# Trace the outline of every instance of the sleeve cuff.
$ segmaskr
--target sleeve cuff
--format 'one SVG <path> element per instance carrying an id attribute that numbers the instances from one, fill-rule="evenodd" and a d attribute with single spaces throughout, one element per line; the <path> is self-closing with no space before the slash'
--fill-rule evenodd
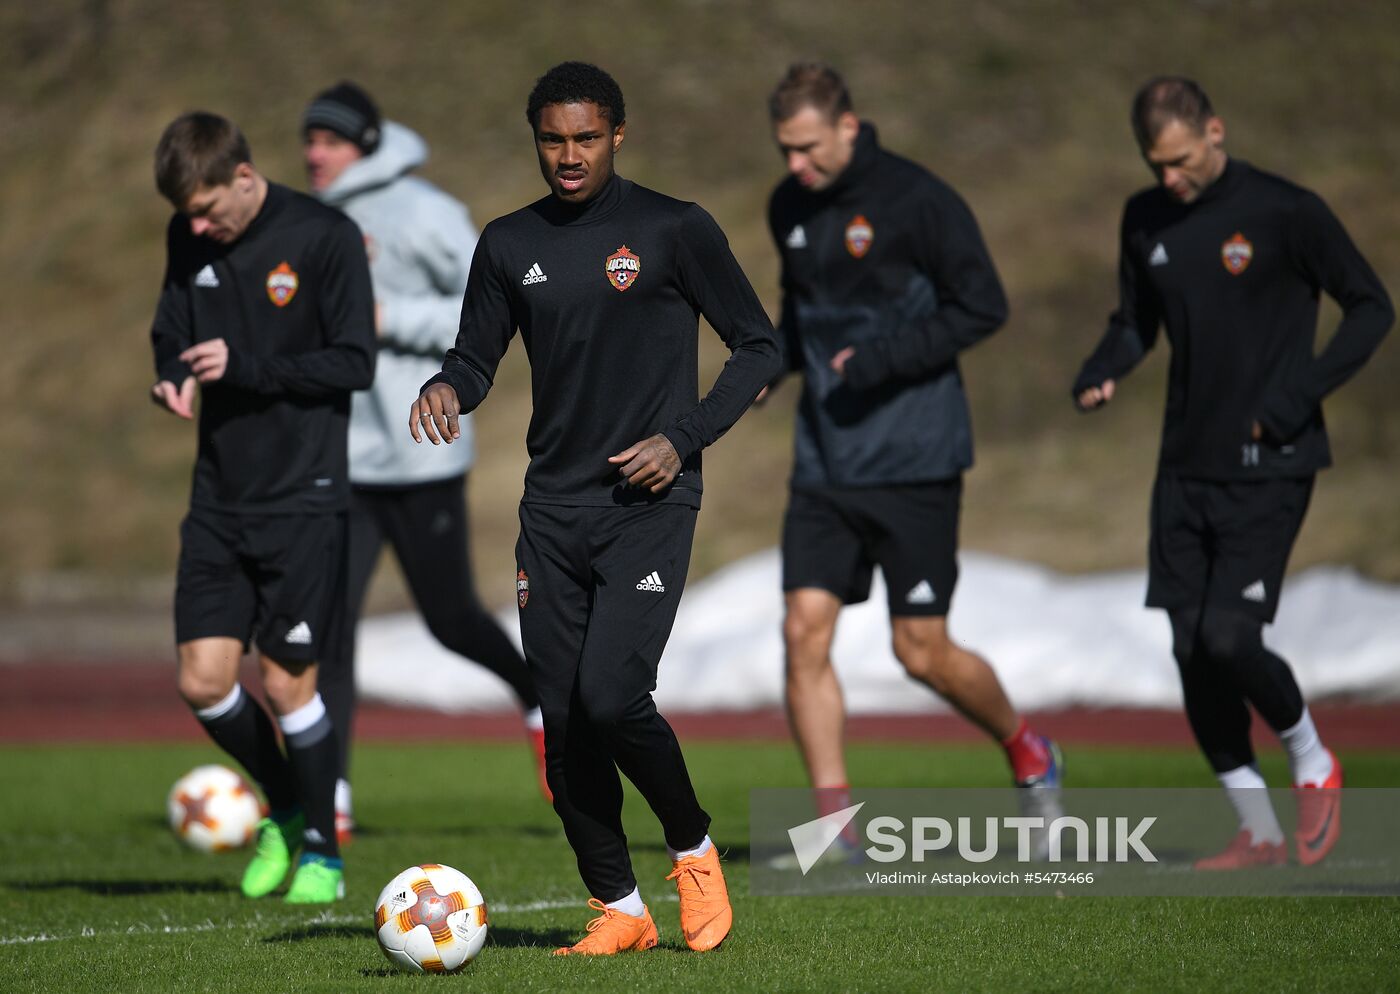
<path id="1" fill-rule="evenodd" d="M 230 349 L 227 363 L 222 380 L 228 385 L 241 388 L 249 388 L 253 370 L 252 363 L 241 353 Z"/>
<path id="2" fill-rule="evenodd" d="M 877 350 L 871 342 L 855 353 L 843 366 L 842 377 L 851 388 L 857 390 L 865 390 L 876 386 L 886 378 L 884 367 Z"/>

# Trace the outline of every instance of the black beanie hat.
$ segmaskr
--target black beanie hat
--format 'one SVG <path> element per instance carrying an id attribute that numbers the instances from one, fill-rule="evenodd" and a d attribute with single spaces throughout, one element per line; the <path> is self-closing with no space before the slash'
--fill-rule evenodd
<path id="1" fill-rule="evenodd" d="M 370 96 L 354 83 L 344 81 L 317 95 L 306 110 L 302 125 L 303 133 L 313 128 L 323 128 L 334 132 L 355 144 L 363 154 L 370 154 L 378 147 L 381 133 L 379 111 Z"/>

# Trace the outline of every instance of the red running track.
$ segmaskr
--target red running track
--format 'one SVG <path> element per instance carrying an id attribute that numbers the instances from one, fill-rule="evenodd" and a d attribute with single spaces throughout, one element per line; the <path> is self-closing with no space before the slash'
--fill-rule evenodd
<path id="1" fill-rule="evenodd" d="M 173 664 L 53 661 L 0 666 L 0 743 L 203 740 L 205 734 L 175 692 Z M 1066 743 L 1190 746 L 1192 740 L 1184 716 L 1175 710 L 1079 709 L 1035 714 L 1036 728 Z M 428 710 L 365 704 L 357 713 L 357 738 L 378 740 L 483 739 L 509 740 L 522 736 L 520 717 L 513 713 L 447 714 Z M 1323 737 L 1333 749 L 1400 748 L 1400 704 L 1370 705 L 1321 703 L 1311 708 Z M 849 738 L 867 741 L 983 741 L 983 734 L 957 715 L 856 715 L 848 721 Z M 667 717 L 682 739 L 786 740 L 789 732 L 780 710 L 672 714 Z M 250 664 L 244 673 L 246 686 L 257 687 L 257 676 Z M 1272 736 L 1263 736 L 1260 746 L 1275 747 Z"/>

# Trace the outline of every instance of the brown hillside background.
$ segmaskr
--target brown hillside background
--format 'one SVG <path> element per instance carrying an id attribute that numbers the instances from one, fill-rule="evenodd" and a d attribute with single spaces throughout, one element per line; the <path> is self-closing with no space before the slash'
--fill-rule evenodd
<path id="1" fill-rule="evenodd" d="M 302 187 L 297 122 L 310 95 L 345 76 L 369 88 L 388 115 L 422 132 L 434 151 L 425 175 L 469 204 L 478 225 L 543 193 L 522 109 L 535 76 L 566 57 L 596 61 L 617 76 L 627 97 L 629 133 L 618 169 L 636 180 L 705 205 L 717 218 L 772 314 L 776 312 L 776 263 L 761 216 L 782 167 L 769 137 L 764 96 L 790 60 L 818 57 L 845 70 L 861 114 L 877 123 L 886 146 L 925 163 L 964 193 L 980 220 L 1013 302 L 1009 326 L 965 357 L 979 454 L 966 491 L 964 545 L 1076 571 L 1141 565 L 1166 362 L 1161 346 L 1103 415 L 1078 417 L 1067 400 L 1068 385 L 1114 303 L 1115 233 L 1123 198 L 1150 180 L 1132 145 L 1125 113 L 1132 90 L 1149 74 L 1179 70 L 1201 79 L 1227 121 L 1231 152 L 1320 191 L 1394 292 L 1400 288 L 1400 7 L 1386 3 L 1206 2 L 1147 5 L 1090 2 L 836 3 L 699 1 L 625 4 L 345 3 L 181 3 L 152 0 L 51 0 L 0 5 L 0 333 L 0 605 L 20 610 L 59 603 L 158 604 L 168 599 L 178 523 L 186 500 L 194 430 L 150 405 L 149 323 L 161 274 L 167 205 L 153 191 L 150 158 L 159 130 L 178 112 L 204 106 L 240 121 L 266 174 Z M 1345 562 L 1381 579 L 1400 582 L 1399 347 L 1390 340 L 1365 371 L 1326 404 L 1338 467 L 1324 474 L 1293 565 Z M 794 383 L 706 454 L 707 492 L 693 567 L 697 576 L 776 541 L 786 488 Z M 481 457 L 471 482 L 478 578 L 490 604 L 508 604 L 529 399 L 523 350 L 515 344 L 477 421 Z M 716 338 L 702 328 L 703 387 L 725 357 Z M 394 571 L 382 572 L 374 603 L 381 608 L 403 601 Z M 1326 307 L 1320 341 L 1335 327 L 1336 308 Z"/>

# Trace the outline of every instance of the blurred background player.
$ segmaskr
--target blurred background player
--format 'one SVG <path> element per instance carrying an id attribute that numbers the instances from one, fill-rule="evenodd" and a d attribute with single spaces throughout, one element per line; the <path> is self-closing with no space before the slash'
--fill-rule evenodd
<path id="1" fill-rule="evenodd" d="M 255 855 L 241 880 L 244 895 L 260 898 L 280 886 L 298 849 L 303 849 L 286 901 L 323 904 L 343 896 L 344 880 L 333 822 L 337 750 L 330 719 L 317 688 L 317 662 L 333 632 L 342 592 L 348 487 L 345 444 L 351 392 L 369 386 L 374 374 L 373 302 L 361 233 L 346 216 L 260 175 L 240 129 L 223 117 L 195 111 L 169 124 L 156 149 L 156 186 L 177 210 L 168 227 L 166 273 L 151 333 L 158 380 L 151 389 L 154 402 L 184 419 L 193 419 L 196 388 L 202 395 L 189 515 L 182 522 L 175 605 L 180 691 L 212 738 L 245 768 L 266 794 L 271 816 L 260 823 Z M 285 742 L 285 756 L 266 712 L 238 683 L 238 665 L 251 640 L 257 643 L 263 685 Z"/>
<path id="2" fill-rule="evenodd" d="M 477 236 L 465 206 L 413 172 L 427 161 L 428 148 L 419 135 L 395 121 L 383 121 L 372 97 L 354 83 L 343 82 L 317 95 L 305 111 L 302 124 L 304 160 L 311 193 L 348 214 L 363 232 L 375 297 L 378 356 L 374 385 L 353 395 L 349 434 L 350 497 L 347 598 L 344 625 L 319 675 L 319 687 L 334 722 L 340 754 L 336 799 L 337 829 L 344 843 L 354 830 L 348 760 L 356 698 L 354 661 L 356 628 L 368 586 L 385 540 L 392 546 L 414 599 L 431 633 L 445 647 L 490 669 L 509 684 L 524 711 L 544 791 L 542 724 L 535 693 L 519 651 L 477 598 L 470 559 L 465 484 L 475 454 L 470 418 L 461 418 L 461 443 L 423 454 L 402 431 L 401 408 L 441 366 L 443 356 L 456 339 L 464 290 Z"/>
<path id="3" fill-rule="evenodd" d="M 963 472 L 972 465 L 971 429 L 956 355 L 998 329 L 1007 316 L 1006 299 L 972 213 L 954 190 L 920 166 L 881 149 L 873 126 L 856 118 L 843 77 L 825 64 L 792 66 L 769 98 L 773 134 L 790 174 L 773 192 L 767 219 L 782 261 L 782 307 L 779 331 L 789 368 L 805 375 L 796 428 L 794 470 L 782 537 L 787 703 L 790 721 L 823 813 L 849 805 L 844 748 L 844 703 L 829 653 L 840 608 L 868 598 L 874 565 L 880 565 L 887 588 L 894 653 L 911 677 L 927 686 L 1003 745 L 1027 811 L 1055 814 L 1060 773 L 1057 749 L 1014 710 L 988 662 L 951 641 L 946 622 L 958 573 L 956 555 Z"/>
<path id="4" fill-rule="evenodd" d="M 1249 704 L 1254 707 L 1285 745 L 1298 804 L 1297 857 L 1305 866 L 1323 859 L 1340 833 L 1342 766 L 1322 744 L 1289 665 L 1262 644 L 1262 626 L 1274 619 L 1288 558 L 1304 517 L 1317 472 L 1332 462 L 1320 402 L 1365 363 L 1394 320 L 1386 292 L 1331 211 L 1316 194 L 1226 155 L 1224 126 L 1199 84 L 1180 76 L 1149 80 L 1134 98 L 1131 119 L 1139 149 L 1159 184 L 1128 199 L 1121 226 L 1118 309 L 1072 388 L 1080 410 L 1095 410 L 1113 399 L 1118 381 L 1150 351 L 1164 322 L 1172 350 L 1160 458 L 1152 502 L 1148 604 L 1168 611 L 1189 725 L 1239 816 L 1240 830 L 1223 852 L 1196 864 L 1204 870 L 1286 862 L 1284 837 L 1265 789 L 1251 749 Z M 1323 352 L 1314 356 L 1320 290 L 1343 309 L 1341 324 Z"/>
<path id="5" fill-rule="evenodd" d="M 662 825 L 679 893 L 680 925 L 689 948 L 715 949 L 730 931 L 732 915 L 721 864 L 674 733 L 652 700 L 659 662 L 684 588 L 701 494 L 701 451 L 728 430 L 777 371 L 777 350 L 767 316 L 714 220 L 696 204 L 673 200 L 616 175 L 613 160 L 625 134 L 625 103 L 616 81 L 596 66 L 573 62 L 556 65 L 536 82 L 526 108 L 549 196 L 487 225 L 475 254 L 456 345 L 411 409 L 412 437 L 458 442 L 460 417 L 480 405 L 518 325 L 530 358 L 534 406 L 526 440 L 531 455 L 520 511 L 517 581 L 522 637 L 544 716 L 548 782 L 593 907 L 600 912 L 583 939 L 556 954 L 606 955 L 655 947 L 658 933 L 635 880 L 621 819 L 623 796 L 619 770 L 635 785 Z M 698 397 L 697 319 L 702 313 L 732 353 L 705 399 Z"/>

